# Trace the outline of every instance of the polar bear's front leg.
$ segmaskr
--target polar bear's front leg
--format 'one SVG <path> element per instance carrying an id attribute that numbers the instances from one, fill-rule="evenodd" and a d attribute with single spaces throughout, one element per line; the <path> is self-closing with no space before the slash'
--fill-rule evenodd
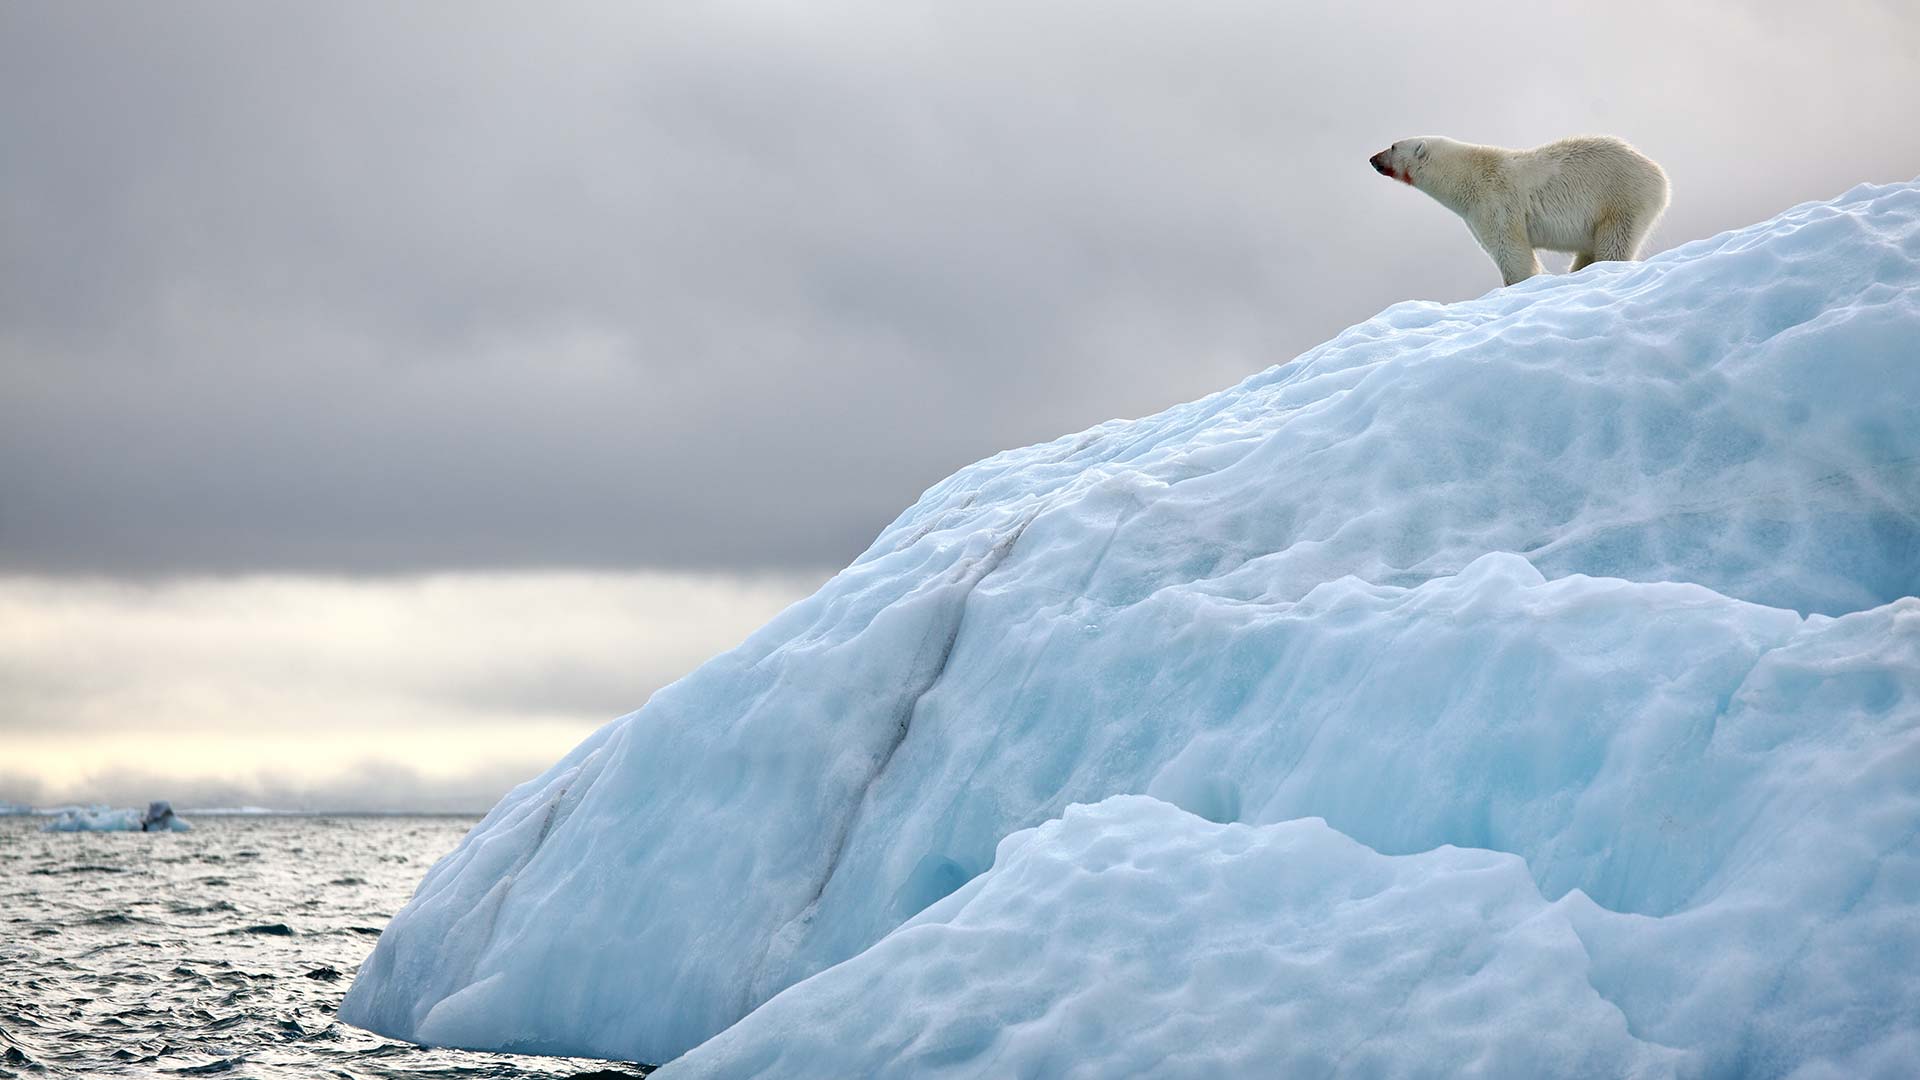
<path id="1" fill-rule="evenodd" d="M 1475 237 L 1499 267 L 1505 285 L 1512 285 L 1544 271 L 1531 245 L 1524 219 L 1508 215 L 1468 220 Z"/>
<path id="2" fill-rule="evenodd" d="M 1511 243 L 1503 245 L 1499 251 L 1491 253 L 1501 271 L 1505 285 L 1512 285 L 1542 273 L 1543 269 L 1534 251 L 1522 237 L 1517 246 Z"/>

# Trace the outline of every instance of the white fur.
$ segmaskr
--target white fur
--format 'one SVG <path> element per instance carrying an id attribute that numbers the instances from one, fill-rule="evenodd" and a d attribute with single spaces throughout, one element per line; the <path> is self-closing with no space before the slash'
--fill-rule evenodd
<path id="1" fill-rule="evenodd" d="M 1573 271 L 1596 261 L 1632 260 L 1668 202 L 1669 184 L 1661 167 L 1626 142 L 1609 136 L 1579 136 L 1524 150 L 1471 144 L 1436 136 L 1400 140 L 1372 160 L 1377 170 L 1415 186 L 1464 218 L 1475 237 L 1499 267 L 1506 285 L 1543 272 L 1534 249 L 1573 253 Z"/>

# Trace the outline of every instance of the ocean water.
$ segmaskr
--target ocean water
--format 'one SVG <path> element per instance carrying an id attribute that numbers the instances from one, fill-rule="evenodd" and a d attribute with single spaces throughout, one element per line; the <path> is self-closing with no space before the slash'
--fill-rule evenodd
<path id="1" fill-rule="evenodd" d="M 0 1077 L 120 1077 L 201 1076 L 285 1078 L 639 1077 L 646 1067 L 612 1062 L 427 1049 L 388 1040 L 341 1023 L 334 1014 L 357 966 L 430 865 L 455 846 L 474 819 L 446 817 L 187 816 L 195 831 L 176 834 L 39 832 L 45 818 L 0 817 Z"/>

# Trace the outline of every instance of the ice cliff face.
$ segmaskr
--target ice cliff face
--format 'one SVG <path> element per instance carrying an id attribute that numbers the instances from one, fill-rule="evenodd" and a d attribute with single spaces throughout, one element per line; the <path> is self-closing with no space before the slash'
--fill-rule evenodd
<path id="1" fill-rule="evenodd" d="M 1920 668 L 1920 185 L 1868 187 L 1649 260 L 1536 279 L 1461 305 L 1401 304 L 1297 359 L 1195 403 L 985 460 L 938 484 L 827 586 L 511 793 L 424 881 L 361 970 L 340 1012 L 350 1022 L 419 1042 L 661 1061 L 712 1040 L 662 1074 L 705 1075 L 1272 1075 L 1275 1068 L 1398 1073 L 1853 1076 L 1920 1058 Z"/>

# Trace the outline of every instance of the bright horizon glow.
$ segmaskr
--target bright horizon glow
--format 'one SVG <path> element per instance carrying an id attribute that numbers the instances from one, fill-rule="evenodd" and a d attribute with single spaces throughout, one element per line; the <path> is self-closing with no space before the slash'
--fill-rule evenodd
<path id="1" fill-rule="evenodd" d="M 827 576 L 555 572 L 361 579 L 283 575 L 138 583 L 0 577 L 0 684 L 12 706 L 0 721 L 0 800 L 40 804 L 170 798 L 176 805 L 249 803 L 289 809 L 485 808 L 511 784 L 534 774 L 599 725 L 641 705 L 652 692 L 738 641 Z M 418 785 L 420 797 L 395 800 L 395 784 Z"/>

